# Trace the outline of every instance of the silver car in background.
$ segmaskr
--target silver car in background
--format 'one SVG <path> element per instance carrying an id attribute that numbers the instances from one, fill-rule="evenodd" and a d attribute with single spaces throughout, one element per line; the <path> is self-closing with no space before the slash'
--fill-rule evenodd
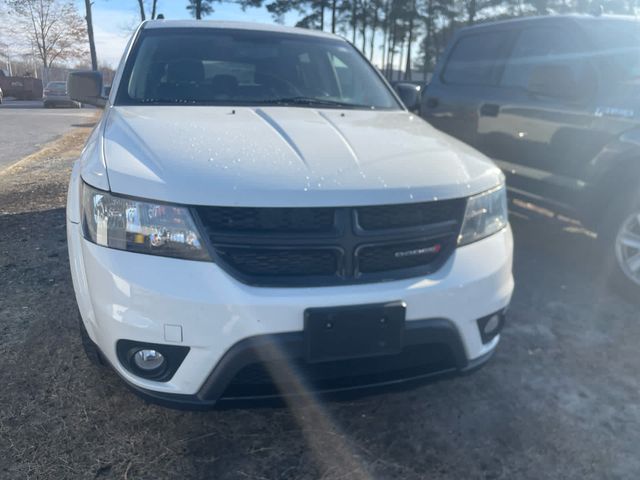
<path id="1" fill-rule="evenodd" d="M 72 100 L 67 93 L 67 81 L 52 81 L 47 84 L 44 90 L 43 105 L 46 108 L 51 108 L 57 106 L 64 106 L 77 108 L 81 108 L 81 103 Z"/>

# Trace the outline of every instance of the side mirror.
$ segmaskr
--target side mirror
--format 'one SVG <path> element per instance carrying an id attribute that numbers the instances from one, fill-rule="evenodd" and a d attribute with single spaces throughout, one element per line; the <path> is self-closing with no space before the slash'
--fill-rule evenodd
<path id="1" fill-rule="evenodd" d="M 81 103 L 93 105 L 100 107 L 105 107 L 107 100 L 102 94 L 102 73 L 94 71 L 77 71 L 69 74 L 67 81 L 67 89 L 69 97 L 73 100 Z"/>
<path id="2" fill-rule="evenodd" d="M 540 65 L 533 68 L 530 74 L 527 89 L 530 94 L 556 98 L 575 99 L 580 95 L 573 73 L 569 67 L 564 65 Z"/>
<path id="3" fill-rule="evenodd" d="M 420 85 L 416 85 L 407 83 L 399 83 L 395 85 L 395 89 L 400 97 L 407 109 L 413 112 L 418 112 L 420 108 L 420 105 L 422 89 Z"/>

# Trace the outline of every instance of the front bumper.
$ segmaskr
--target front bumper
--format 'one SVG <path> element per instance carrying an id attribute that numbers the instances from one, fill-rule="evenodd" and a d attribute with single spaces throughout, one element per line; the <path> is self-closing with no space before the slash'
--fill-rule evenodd
<path id="1" fill-rule="evenodd" d="M 303 332 L 297 332 L 251 337 L 238 342 L 228 350 L 197 393 L 191 395 L 171 394 L 140 388 L 132 384 L 127 385 L 135 392 L 153 403 L 175 408 L 202 409 L 223 403 L 237 404 L 246 401 L 280 400 L 286 397 L 307 398 L 311 395 L 353 394 L 416 385 L 450 374 L 471 372 L 484 365 L 492 356 L 495 348 L 472 361 L 468 361 L 455 327 L 450 321 L 443 319 L 431 319 L 422 321 L 413 321 L 407 324 L 404 350 L 400 355 L 373 357 L 329 362 L 313 365 L 305 362 L 305 344 Z"/>
<path id="2" fill-rule="evenodd" d="M 498 344 L 499 336 L 483 345 L 476 322 L 478 318 L 504 309 L 509 303 L 513 288 L 512 267 L 512 234 L 509 228 L 481 241 L 457 249 L 441 270 L 425 277 L 382 283 L 333 287 L 305 288 L 265 288 L 248 286 L 235 280 L 213 263 L 188 261 L 112 250 L 91 243 L 82 238 L 80 224 L 68 222 L 67 227 L 72 275 L 79 308 L 88 333 L 120 376 L 132 387 L 158 400 L 173 398 L 178 403 L 212 405 L 233 381 L 232 376 L 257 359 L 270 361 L 284 352 L 287 358 L 298 358 L 296 345 L 302 333 L 304 312 L 307 308 L 341 306 L 403 301 L 406 305 L 408 350 L 414 345 L 446 345 L 452 354 L 453 361 L 445 370 L 460 371 L 487 358 Z M 151 343 L 189 346 L 189 352 L 171 379 L 165 382 L 146 380 L 131 373 L 117 360 L 116 343 L 122 339 Z M 383 384 L 393 380 L 372 381 L 366 385 Z M 447 341 L 437 342 L 440 334 Z"/>

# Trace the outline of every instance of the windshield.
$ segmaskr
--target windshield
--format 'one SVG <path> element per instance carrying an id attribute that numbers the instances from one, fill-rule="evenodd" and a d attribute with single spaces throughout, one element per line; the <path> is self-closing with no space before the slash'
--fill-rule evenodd
<path id="1" fill-rule="evenodd" d="M 326 107 L 380 109 L 397 109 L 401 107 L 374 69 L 354 48 L 345 41 L 302 35 L 223 29 L 165 29 L 144 32 L 128 62 L 115 104 L 134 105 L 143 104 L 248 105 L 292 105 Z"/>

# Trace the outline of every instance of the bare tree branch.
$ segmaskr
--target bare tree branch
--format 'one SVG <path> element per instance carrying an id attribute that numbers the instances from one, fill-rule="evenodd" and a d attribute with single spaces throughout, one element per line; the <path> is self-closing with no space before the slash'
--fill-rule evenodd
<path id="1" fill-rule="evenodd" d="M 37 54 L 46 72 L 53 62 L 75 60 L 86 56 L 87 52 L 86 41 L 87 37 L 86 26 L 82 17 L 77 10 L 75 3 L 71 0 L 5 0 L 12 18 L 15 24 L 13 29 L 16 34 L 23 36 L 25 40 Z"/>

